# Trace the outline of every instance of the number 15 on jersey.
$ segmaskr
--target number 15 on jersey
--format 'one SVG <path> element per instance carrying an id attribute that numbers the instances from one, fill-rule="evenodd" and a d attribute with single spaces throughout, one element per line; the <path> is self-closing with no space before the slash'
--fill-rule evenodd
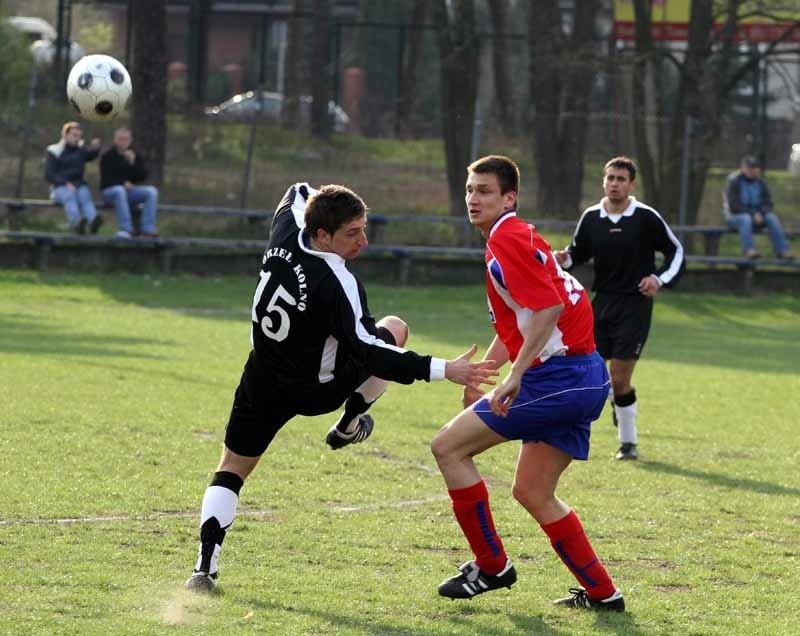
<path id="1" fill-rule="evenodd" d="M 289 315 L 285 307 L 280 305 L 280 301 L 291 307 L 297 306 L 297 300 L 279 283 L 274 290 L 265 308 L 263 317 L 259 320 L 257 313 L 257 309 L 272 273 L 261 271 L 260 280 L 254 294 L 252 309 L 252 321 L 259 324 L 262 332 L 267 337 L 279 342 L 285 340 L 288 336 L 291 324 Z"/>

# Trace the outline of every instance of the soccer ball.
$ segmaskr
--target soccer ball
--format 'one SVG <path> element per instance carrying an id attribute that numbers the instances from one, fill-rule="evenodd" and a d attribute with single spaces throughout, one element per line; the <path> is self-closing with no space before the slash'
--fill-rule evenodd
<path id="1" fill-rule="evenodd" d="M 83 57 L 73 66 L 68 77 L 66 88 L 68 100 L 80 116 L 88 120 L 101 121 L 110 121 L 127 109 L 132 92 L 132 86 L 129 74 L 123 65 L 113 57 L 95 54 Z"/>

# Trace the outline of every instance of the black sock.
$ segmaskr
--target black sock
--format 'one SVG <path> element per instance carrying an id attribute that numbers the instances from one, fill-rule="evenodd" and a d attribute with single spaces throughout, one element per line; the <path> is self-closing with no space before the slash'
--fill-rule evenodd
<path id="1" fill-rule="evenodd" d="M 636 402 L 636 396 L 635 389 L 632 389 L 630 392 L 622 395 L 614 395 L 613 403 L 620 407 L 624 407 L 629 406 Z"/>
<path id="2" fill-rule="evenodd" d="M 344 411 L 336 425 L 337 430 L 342 433 L 346 433 L 346 429 L 355 418 L 365 413 L 373 403 L 367 403 L 360 393 L 355 392 L 346 401 Z"/>

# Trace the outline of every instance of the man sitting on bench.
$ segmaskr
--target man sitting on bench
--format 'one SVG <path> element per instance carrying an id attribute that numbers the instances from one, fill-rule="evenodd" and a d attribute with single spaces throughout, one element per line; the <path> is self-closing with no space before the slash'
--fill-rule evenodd
<path id="1" fill-rule="evenodd" d="M 131 147 L 132 135 L 128 128 L 122 127 L 114 132 L 114 145 L 103 153 L 100 162 L 101 192 L 104 205 L 113 205 L 118 221 L 117 238 L 131 238 L 134 232 L 130 209 L 132 205 L 142 205 L 141 224 L 141 236 L 148 238 L 157 238 L 156 215 L 158 200 L 158 190 L 153 186 L 143 184 L 147 176 L 147 171 L 142 155 Z"/>
<path id="2" fill-rule="evenodd" d="M 764 226 L 768 229 L 776 257 L 783 259 L 792 258 L 787 240 L 779 219 L 773 210 L 773 205 L 769 189 L 761 176 L 761 164 L 755 156 L 747 155 L 741 161 L 739 171 L 732 174 L 728 180 L 725 196 L 727 224 L 738 231 L 743 252 L 746 257 L 753 259 L 761 256 L 755 248 L 753 230 Z"/>

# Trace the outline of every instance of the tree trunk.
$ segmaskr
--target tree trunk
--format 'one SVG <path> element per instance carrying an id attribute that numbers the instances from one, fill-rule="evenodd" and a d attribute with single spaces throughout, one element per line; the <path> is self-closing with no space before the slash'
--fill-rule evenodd
<path id="1" fill-rule="evenodd" d="M 166 62 L 167 58 L 166 41 L 166 0 L 138 0 L 134 3 L 132 32 L 133 46 L 133 58 L 132 81 L 133 86 L 132 107 L 132 126 L 136 147 L 146 156 L 151 182 L 160 186 L 163 180 L 166 138 Z"/>
<path id="2" fill-rule="evenodd" d="M 311 78 L 312 97 L 311 120 L 311 131 L 314 136 L 325 138 L 330 136 L 332 129 L 331 121 L 328 111 L 328 103 L 331 98 L 331 69 L 332 63 L 330 52 L 332 21 L 332 0 L 314 0 L 312 67 L 314 71 Z"/>
<path id="3" fill-rule="evenodd" d="M 434 6 L 435 21 L 439 35 L 438 40 L 440 56 L 442 129 L 445 149 L 446 170 L 450 197 L 450 215 L 461 217 L 464 213 L 464 187 L 466 179 L 466 167 L 471 161 L 471 151 L 479 68 L 479 45 L 475 27 L 475 17 L 473 0 L 453 0 L 449 3 L 444 0 L 437 0 Z M 452 18 L 448 11 L 448 4 L 452 9 Z"/>
<path id="4" fill-rule="evenodd" d="M 191 0 L 189 4 L 189 29 L 187 87 L 189 102 L 199 108 L 205 103 L 206 95 L 208 68 L 208 31 L 211 8 L 214 0 Z"/>
<path id="5" fill-rule="evenodd" d="M 424 32 L 423 27 L 426 15 L 426 0 L 414 0 L 410 18 L 410 25 L 406 31 L 408 39 L 401 66 L 395 124 L 395 135 L 399 138 L 408 138 L 411 134 L 411 116 L 416 99 L 417 79 L 417 69 L 420 60 Z"/>
<path id="6" fill-rule="evenodd" d="M 529 88 L 534 109 L 533 119 L 534 149 L 539 187 L 537 194 L 537 214 L 573 218 L 581 209 L 583 171 L 589 103 L 597 53 L 594 26 L 599 0 L 583 0 L 576 4 L 575 19 L 571 35 L 564 34 L 558 0 L 537 0 L 531 4 L 529 16 L 529 41 L 530 65 Z"/>
<path id="7" fill-rule="evenodd" d="M 492 60 L 496 100 L 495 109 L 497 119 L 505 136 L 510 139 L 514 137 L 516 129 L 515 111 L 509 73 L 509 49 L 507 37 L 508 27 L 509 0 L 489 0 L 488 4 L 490 11 L 493 35 L 492 44 Z"/>
<path id="8" fill-rule="evenodd" d="M 661 208 L 656 167 L 657 163 L 651 148 L 647 128 L 646 108 L 648 93 L 646 83 L 650 70 L 654 68 L 653 61 L 656 55 L 655 45 L 652 36 L 652 8 L 649 0 L 634 0 L 635 18 L 635 45 L 636 55 L 634 61 L 632 77 L 632 98 L 633 103 L 632 122 L 635 150 L 639 169 L 637 178 L 643 185 L 643 193 L 647 203 L 657 209 Z"/>
<path id="9" fill-rule="evenodd" d="M 298 128 L 301 122 L 300 111 L 300 103 L 301 89 L 304 84 L 304 54 L 303 50 L 304 36 L 304 20 L 302 16 L 303 0 L 292 0 L 291 7 L 291 15 L 288 20 L 285 86 L 283 88 L 284 98 L 282 114 L 282 123 L 285 128 Z"/>
<path id="10" fill-rule="evenodd" d="M 689 158 L 685 219 L 686 224 L 696 224 L 707 175 L 712 162 L 711 153 L 719 142 L 726 103 L 738 80 L 758 64 L 759 55 L 767 55 L 778 42 L 769 43 L 766 53 L 755 51 L 749 60 L 737 64 L 737 49 L 736 32 L 744 0 L 726 0 L 723 27 L 714 32 L 713 25 L 720 16 L 715 14 L 714 0 L 692 0 L 687 47 L 683 59 L 671 58 L 679 73 L 679 82 L 670 120 L 664 124 L 661 94 L 654 95 L 652 101 L 658 104 L 658 126 L 666 127 L 662 147 L 653 148 L 648 140 L 645 120 L 647 113 L 645 108 L 635 108 L 633 113 L 638 163 L 643 173 L 645 198 L 668 219 L 678 220 L 681 203 L 682 170 L 685 157 Z M 634 104 L 647 104 L 651 88 L 647 83 L 648 74 L 657 72 L 656 63 L 658 53 L 651 36 L 650 1 L 634 0 L 636 20 L 636 54 L 637 64 L 634 79 Z M 684 147 L 689 121 L 692 126 L 689 149 Z"/>

